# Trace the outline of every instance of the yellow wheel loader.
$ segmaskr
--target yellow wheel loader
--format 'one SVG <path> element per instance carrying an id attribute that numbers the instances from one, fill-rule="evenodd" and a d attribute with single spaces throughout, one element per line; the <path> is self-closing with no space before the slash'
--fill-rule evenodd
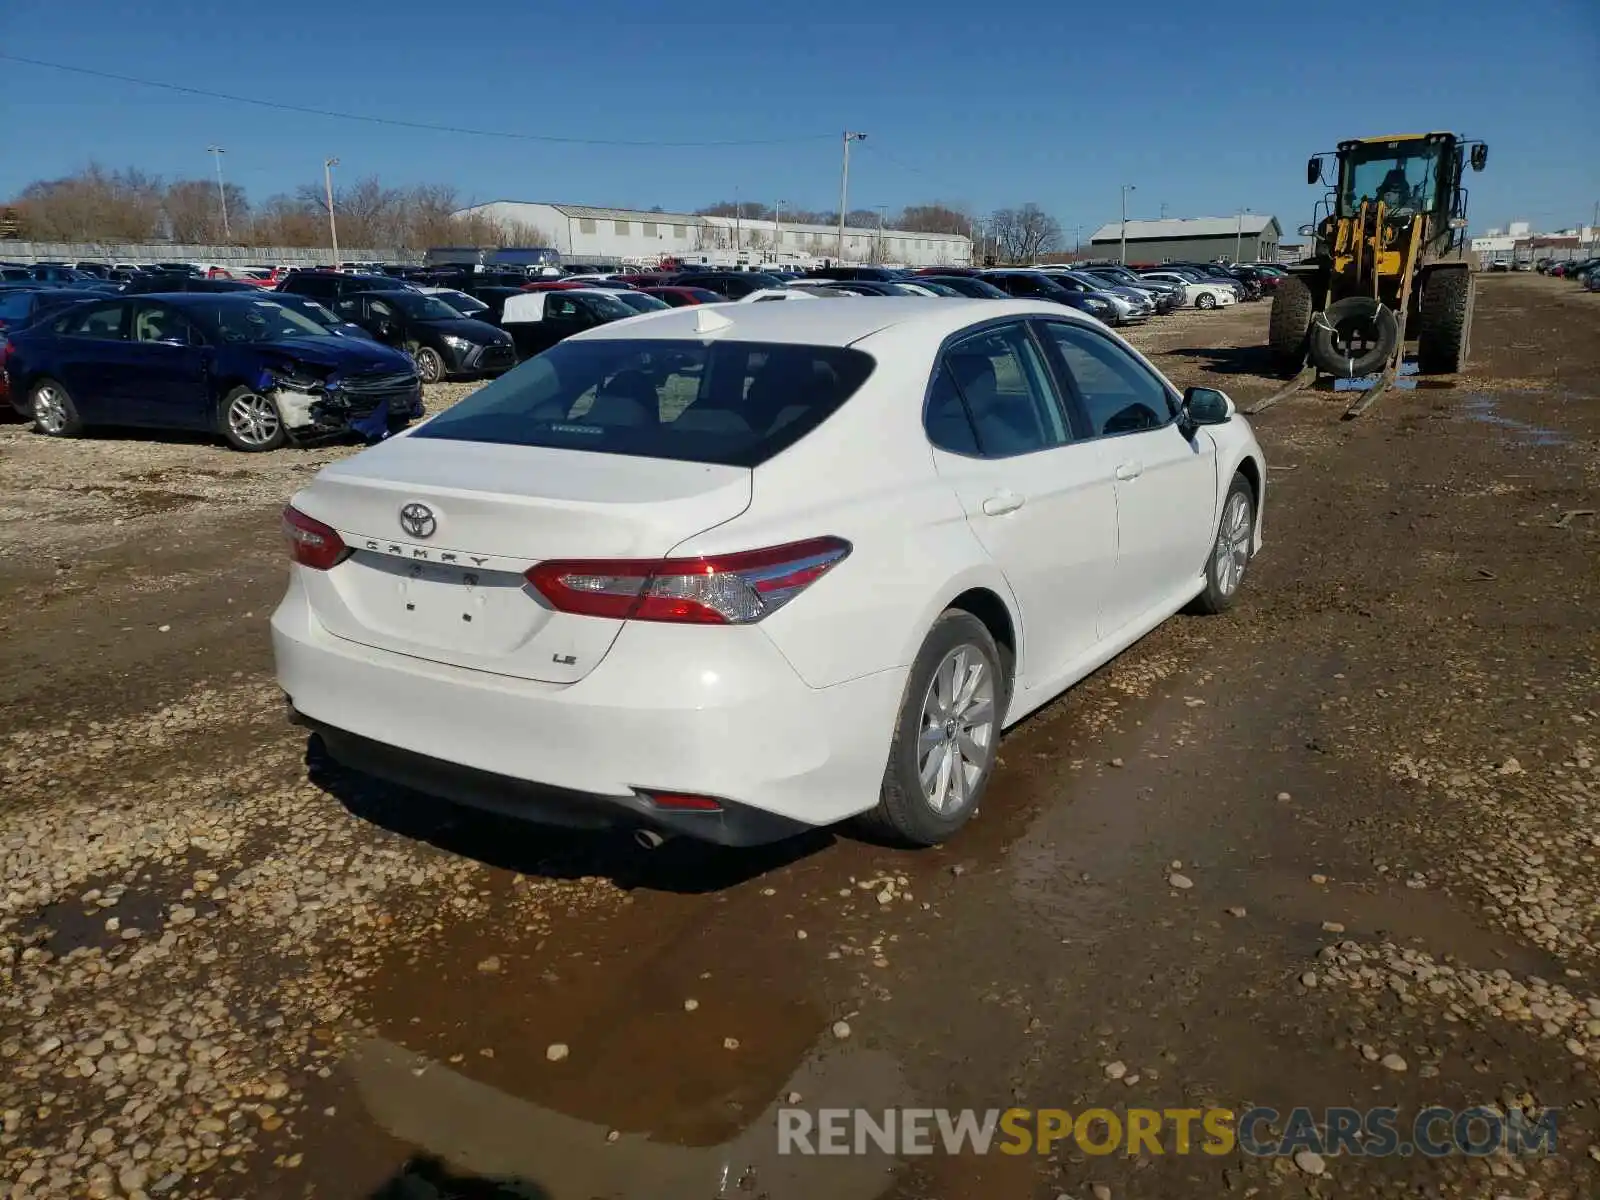
<path id="1" fill-rule="evenodd" d="M 1351 379 L 1382 371 L 1378 387 L 1348 415 L 1355 415 L 1392 381 L 1401 361 L 1408 328 L 1416 330 L 1418 371 L 1425 375 L 1461 370 L 1468 352 L 1474 293 L 1473 273 L 1465 257 L 1467 191 L 1461 183 L 1466 166 L 1482 171 L 1487 159 L 1487 144 L 1449 133 L 1436 132 L 1346 140 L 1336 148 L 1336 179 L 1327 181 L 1325 155 L 1312 156 L 1307 165 L 1307 183 L 1330 188 L 1318 205 L 1315 224 L 1301 227 L 1301 235 L 1315 238 L 1312 258 L 1285 268 L 1291 273 L 1273 295 L 1268 342 L 1275 364 L 1286 373 L 1300 372 L 1306 383 L 1319 374 Z"/>

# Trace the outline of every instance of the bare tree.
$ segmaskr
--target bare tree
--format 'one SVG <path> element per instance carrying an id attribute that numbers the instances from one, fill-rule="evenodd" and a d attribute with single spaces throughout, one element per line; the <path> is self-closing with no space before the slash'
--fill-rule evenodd
<path id="1" fill-rule="evenodd" d="M 1031 263 L 1041 254 L 1055 247 L 1061 241 L 1061 230 L 1058 222 L 1036 204 L 1030 202 L 1017 209 L 999 209 L 989 216 L 987 233 L 995 244 L 997 255 L 1008 262 L 1023 264 Z"/>
<path id="2" fill-rule="evenodd" d="M 974 222 L 970 215 L 958 209 L 939 203 L 907 206 L 892 222 L 896 228 L 919 232 L 968 235 Z"/>

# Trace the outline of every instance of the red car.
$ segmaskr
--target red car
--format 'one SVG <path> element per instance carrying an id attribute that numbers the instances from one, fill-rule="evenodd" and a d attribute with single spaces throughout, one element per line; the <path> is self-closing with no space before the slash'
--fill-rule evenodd
<path id="1" fill-rule="evenodd" d="M 640 288 L 644 293 L 655 297 L 674 307 L 690 306 L 713 303 L 726 303 L 728 298 L 717 293 L 702 288 L 682 286 L 657 286 Z"/>

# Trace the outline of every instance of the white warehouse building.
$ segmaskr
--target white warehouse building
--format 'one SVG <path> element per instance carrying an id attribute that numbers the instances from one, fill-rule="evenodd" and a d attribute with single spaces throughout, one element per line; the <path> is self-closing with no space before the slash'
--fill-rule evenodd
<path id="1" fill-rule="evenodd" d="M 567 262 L 654 262 L 666 256 L 684 261 L 811 263 L 840 260 L 838 227 L 711 216 L 517 201 L 496 201 L 459 210 L 456 217 L 480 216 L 505 227 L 539 231 Z M 964 235 L 846 226 L 842 259 L 848 263 L 882 262 L 910 266 L 945 266 L 972 265 L 972 241 Z"/>

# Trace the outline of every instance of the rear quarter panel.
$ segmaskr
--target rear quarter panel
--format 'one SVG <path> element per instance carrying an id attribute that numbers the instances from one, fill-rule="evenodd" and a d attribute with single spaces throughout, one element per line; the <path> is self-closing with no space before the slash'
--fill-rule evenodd
<path id="1" fill-rule="evenodd" d="M 971 531 L 957 496 L 936 474 L 921 418 L 931 361 L 940 339 L 893 329 L 874 334 L 864 346 L 879 362 L 871 378 L 840 410 L 800 442 L 753 471 L 751 504 L 743 514 L 674 548 L 675 556 L 751 549 L 825 535 L 840 536 L 853 544 L 851 555 L 761 625 L 808 685 L 819 688 L 911 664 L 934 621 L 956 596 L 972 588 L 987 588 L 1001 597 L 1018 629 L 1015 600 L 1002 574 Z"/>

